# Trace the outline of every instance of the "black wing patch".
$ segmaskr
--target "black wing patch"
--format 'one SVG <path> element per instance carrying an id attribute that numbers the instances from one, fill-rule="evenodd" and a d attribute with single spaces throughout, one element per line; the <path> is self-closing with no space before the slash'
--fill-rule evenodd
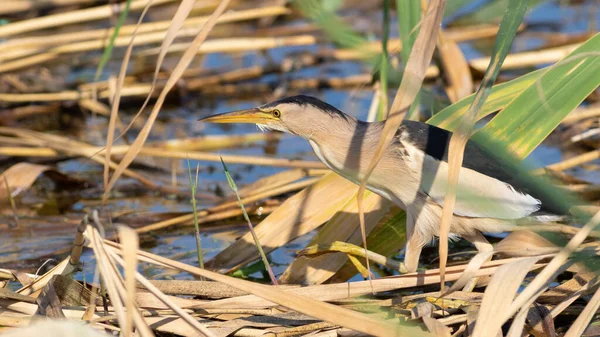
<path id="1" fill-rule="evenodd" d="M 568 211 L 543 193 L 536 185 L 520 177 L 517 169 L 497 158 L 483 147 L 470 139 L 466 145 L 462 167 L 467 168 L 504 182 L 513 189 L 518 192 L 524 194 L 528 194 L 542 202 L 542 210 L 558 214 L 564 214 Z M 416 147 L 428 155 L 441 161 L 448 162 L 448 152 L 449 144 L 452 133 L 448 131 L 435 126 L 424 123 L 407 120 L 403 122 L 398 131 L 398 136 L 403 135 Z"/>

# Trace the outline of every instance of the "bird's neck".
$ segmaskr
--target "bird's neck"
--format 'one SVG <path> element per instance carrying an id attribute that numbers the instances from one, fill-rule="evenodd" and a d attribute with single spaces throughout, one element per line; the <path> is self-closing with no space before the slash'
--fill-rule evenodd
<path id="1" fill-rule="evenodd" d="M 345 123 L 326 123 L 318 132 L 314 132 L 308 139 L 310 144 L 318 158 L 328 167 L 345 177 L 351 180 L 360 179 L 358 172 L 364 172 L 372 157 L 380 137 L 383 126 L 382 122 L 371 123 L 360 121 L 350 116 Z"/>

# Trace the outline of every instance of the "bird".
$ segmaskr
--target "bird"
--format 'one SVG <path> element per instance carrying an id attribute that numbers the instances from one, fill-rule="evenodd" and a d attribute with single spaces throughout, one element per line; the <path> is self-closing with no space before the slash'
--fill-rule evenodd
<path id="1" fill-rule="evenodd" d="M 407 240 L 404 253 L 404 265 L 407 273 L 417 271 L 422 248 L 439 235 L 441 214 L 447 187 L 448 171 L 448 148 L 452 132 L 423 122 L 404 120 L 397 130 L 391 144 L 385 149 L 381 158 L 366 183 L 367 189 L 392 202 L 406 212 L 406 226 Z M 484 147 L 471 139 L 466 144 L 462 166 L 460 170 L 453 217 L 450 227 L 450 238 L 461 237 L 472 243 L 479 252 L 493 251 L 493 247 L 482 234 L 509 231 L 522 219 L 550 218 L 554 215 L 565 214 L 566 210 L 547 196 L 532 183 L 519 175 L 515 168 L 507 164 Z M 382 134 L 385 121 L 365 122 L 343 112 L 331 105 L 312 96 L 298 95 L 283 98 L 258 107 L 219 114 L 201 118 L 201 122 L 216 123 L 254 123 L 262 130 L 275 130 L 298 136 L 308 141 L 318 159 L 328 168 L 344 178 L 356 184 L 361 184 Z"/>

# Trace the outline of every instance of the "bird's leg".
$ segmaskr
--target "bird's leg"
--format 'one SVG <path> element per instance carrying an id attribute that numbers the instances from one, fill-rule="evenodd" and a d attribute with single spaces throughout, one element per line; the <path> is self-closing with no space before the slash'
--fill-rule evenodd
<path id="1" fill-rule="evenodd" d="M 419 261 L 422 249 L 427 242 L 431 240 L 431 238 L 425 238 L 421 231 L 416 230 L 416 222 L 414 216 L 411 212 L 407 212 L 406 227 L 407 225 L 407 242 L 405 248 L 405 253 L 404 262 L 406 269 L 408 273 L 416 271 L 418 266 Z"/>
<path id="2" fill-rule="evenodd" d="M 461 235 L 464 239 L 472 243 L 479 252 L 488 252 L 493 251 L 493 247 L 481 233 L 482 232 L 475 232 L 477 233 L 466 235 Z M 463 287 L 463 291 L 470 292 L 474 289 L 476 285 L 479 278 L 475 277 L 470 279 L 467 284 Z M 491 260 L 491 255 L 490 257 L 487 261 Z"/>

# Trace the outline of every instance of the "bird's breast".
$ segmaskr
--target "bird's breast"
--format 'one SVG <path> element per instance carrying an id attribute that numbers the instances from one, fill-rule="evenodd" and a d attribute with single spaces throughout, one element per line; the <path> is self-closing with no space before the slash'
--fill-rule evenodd
<path id="1" fill-rule="evenodd" d="M 359 155 L 352 155 L 348 149 L 338 148 L 334 149 L 321 146 L 310 139 L 309 142 L 316 156 L 330 169 L 346 179 L 358 185 L 360 185 L 372 156 L 366 158 L 362 158 L 362 163 L 358 162 L 352 162 L 360 160 Z M 394 163 L 390 163 L 389 158 L 385 158 L 380 161 L 367 182 L 367 189 L 394 203 L 401 208 L 405 208 L 405 202 L 399 198 L 395 190 L 402 186 L 404 191 L 414 196 L 415 192 L 410 187 L 412 186 L 401 180 L 408 177 L 402 172 L 406 171 Z"/>

